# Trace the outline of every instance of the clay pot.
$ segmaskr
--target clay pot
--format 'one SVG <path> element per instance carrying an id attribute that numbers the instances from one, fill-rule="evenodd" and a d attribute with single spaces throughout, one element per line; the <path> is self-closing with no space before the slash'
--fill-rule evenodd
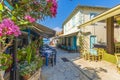
<path id="1" fill-rule="evenodd" d="M 30 76 L 30 74 L 25 75 L 23 76 L 23 80 L 28 80 Z"/>

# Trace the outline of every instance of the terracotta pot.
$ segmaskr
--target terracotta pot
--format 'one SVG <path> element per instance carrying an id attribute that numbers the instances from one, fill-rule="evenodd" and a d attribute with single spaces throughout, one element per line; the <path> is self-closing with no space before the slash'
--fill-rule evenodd
<path id="1" fill-rule="evenodd" d="M 23 76 L 23 80 L 28 80 L 30 76 L 30 74 L 26 74 L 28 75 Z"/>

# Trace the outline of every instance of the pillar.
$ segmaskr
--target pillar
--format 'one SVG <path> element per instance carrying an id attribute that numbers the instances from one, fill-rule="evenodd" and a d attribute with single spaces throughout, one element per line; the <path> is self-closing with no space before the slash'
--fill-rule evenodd
<path id="1" fill-rule="evenodd" d="M 114 52 L 114 17 L 111 17 L 107 19 L 107 30 L 106 28 L 107 32 L 106 30 L 107 34 L 107 52 L 111 54 L 115 53 Z"/>

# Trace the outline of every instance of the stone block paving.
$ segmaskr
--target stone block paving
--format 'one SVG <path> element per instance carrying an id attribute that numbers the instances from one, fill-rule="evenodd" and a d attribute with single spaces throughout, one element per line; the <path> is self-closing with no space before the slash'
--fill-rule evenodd
<path id="1" fill-rule="evenodd" d="M 97 62 L 92 62 L 86 61 L 80 58 L 80 53 L 70 53 L 66 51 L 59 49 L 57 49 L 57 61 L 55 66 L 54 64 L 53 68 L 51 65 L 47 66 L 43 66 L 42 69 L 42 80 L 120 80 L 120 75 L 116 72 L 113 70 L 117 68 L 113 67 L 112 66 L 111 68 L 111 64 L 107 66 L 107 67 L 110 66 L 109 69 L 107 69 L 108 70 L 111 70 L 112 68 L 112 71 L 106 71 L 106 69 L 106 65 L 105 67 L 104 60 L 101 64 Z M 64 58 L 62 57 L 68 58 L 66 59 L 70 60 L 69 62 L 65 62 L 60 58 Z M 99 66 L 99 64 L 102 65 L 104 66 Z"/>

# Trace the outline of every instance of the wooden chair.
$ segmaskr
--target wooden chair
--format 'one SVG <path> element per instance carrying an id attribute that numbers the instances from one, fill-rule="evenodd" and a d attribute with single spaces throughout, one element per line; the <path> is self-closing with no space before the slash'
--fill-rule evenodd
<path id="1" fill-rule="evenodd" d="M 119 74 L 120 72 L 120 53 L 117 53 L 115 54 L 117 67 Z"/>
<path id="2" fill-rule="evenodd" d="M 103 55 L 105 52 L 105 50 L 101 48 L 98 48 L 97 51 L 98 53 L 96 57 L 98 61 L 101 61 L 103 57 Z"/>
<path id="3" fill-rule="evenodd" d="M 85 60 L 88 60 L 89 58 L 89 52 L 88 51 L 84 49 L 85 50 L 81 50 L 82 55 Z"/>
<path id="4" fill-rule="evenodd" d="M 95 61 L 96 59 L 97 54 L 98 54 L 96 49 L 90 49 L 89 52 L 90 52 L 89 57 L 90 62 L 91 61 Z"/>
<path id="5" fill-rule="evenodd" d="M 90 60 L 95 61 L 101 61 L 104 53 L 105 53 L 104 49 L 100 48 L 95 48 L 90 50 L 90 55 L 89 56 Z"/>

